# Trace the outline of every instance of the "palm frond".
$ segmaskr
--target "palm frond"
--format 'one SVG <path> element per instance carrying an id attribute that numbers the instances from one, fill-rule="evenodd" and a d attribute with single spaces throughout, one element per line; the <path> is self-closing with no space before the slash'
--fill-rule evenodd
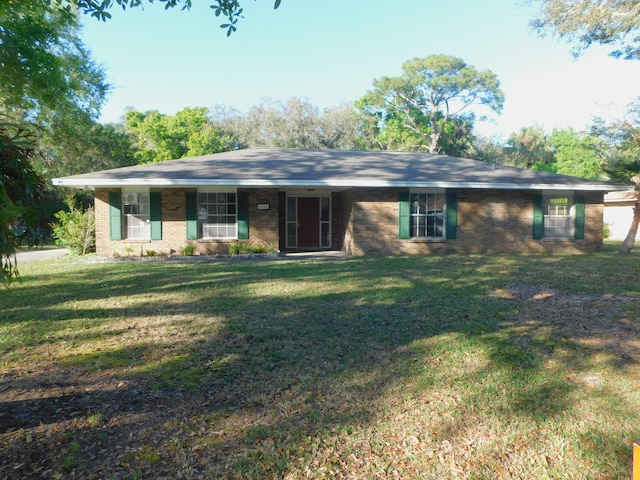
<path id="1" fill-rule="evenodd" d="M 633 185 L 636 189 L 640 189 L 640 158 L 636 157 L 632 158 L 622 158 L 611 162 L 607 165 L 602 168 L 610 177 L 613 181 Z"/>

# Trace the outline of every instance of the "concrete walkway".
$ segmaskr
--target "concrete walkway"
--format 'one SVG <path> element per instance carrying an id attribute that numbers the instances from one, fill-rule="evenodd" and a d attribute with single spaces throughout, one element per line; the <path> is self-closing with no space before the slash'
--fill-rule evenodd
<path id="1" fill-rule="evenodd" d="M 69 253 L 69 249 L 59 248 L 53 249 L 39 249 L 21 250 L 16 254 L 18 266 L 40 261 L 58 258 Z"/>
<path id="2" fill-rule="evenodd" d="M 312 251 L 310 252 L 285 252 L 280 254 L 280 258 L 289 259 L 324 259 L 339 260 L 350 259 L 353 257 L 345 252 L 339 251 Z"/>

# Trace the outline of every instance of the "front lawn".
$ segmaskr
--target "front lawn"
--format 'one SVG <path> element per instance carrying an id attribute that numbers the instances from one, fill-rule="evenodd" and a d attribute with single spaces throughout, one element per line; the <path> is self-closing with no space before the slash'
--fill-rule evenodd
<path id="1" fill-rule="evenodd" d="M 485 479 L 630 478 L 633 441 L 640 440 L 640 254 L 620 258 L 610 247 L 601 254 L 570 256 L 475 256 L 379 257 L 344 260 L 311 260 L 223 261 L 207 263 L 140 262 L 93 263 L 71 257 L 21 267 L 22 281 L 1 292 L 0 333 L 0 478 L 207 478 L 278 479 L 470 478 Z"/>

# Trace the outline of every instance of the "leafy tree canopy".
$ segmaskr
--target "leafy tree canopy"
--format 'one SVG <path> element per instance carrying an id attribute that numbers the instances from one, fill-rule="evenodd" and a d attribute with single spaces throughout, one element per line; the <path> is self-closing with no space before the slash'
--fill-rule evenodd
<path id="1" fill-rule="evenodd" d="M 542 5 L 538 18 L 532 21 L 532 26 L 541 33 L 551 32 L 558 36 L 574 44 L 573 54 L 577 56 L 592 44 L 601 44 L 613 47 L 611 55 L 618 58 L 633 59 L 640 59 L 640 5 L 637 0 L 534 0 Z"/>
<path id="2" fill-rule="evenodd" d="M 608 123 L 601 119 L 597 119 L 592 130 L 593 135 L 598 136 L 602 142 L 600 143 L 601 155 L 606 161 L 606 170 L 612 177 L 616 181 L 627 184 L 640 193 L 640 96 L 628 105 L 626 115 L 621 119 Z"/>
<path id="3" fill-rule="evenodd" d="M 540 126 L 522 127 L 519 132 L 512 134 L 500 153 L 490 149 L 494 146 L 483 147 L 487 151 L 491 151 L 491 160 L 523 168 L 528 168 L 584 178 L 599 178 L 603 176 L 601 155 L 598 148 L 598 138 L 593 135 L 577 132 L 573 128 L 554 129 L 550 136 Z"/>
<path id="4" fill-rule="evenodd" d="M 374 88 L 358 101 L 358 105 L 366 112 L 378 118 L 380 124 L 384 124 L 387 120 L 396 121 L 401 120 L 406 129 L 421 137 L 429 152 L 434 153 L 438 150 L 448 122 L 473 105 L 483 106 L 496 113 L 501 113 L 504 102 L 504 97 L 497 76 L 489 70 L 479 70 L 467 64 L 460 58 L 444 55 L 434 55 L 424 58 L 416 58 L 403 64 L 403 75 L 396 77 L 383 77 L 374 81 Z M 473 116 L 467 112 L 466 121 L 472 120 Z"/>
<path id="5" fill-rule="evenodd" d="M 77 14 L 43 2 L 21 2 L 0 0 L 0 111 L 14 122 L 38 126 L 30 129 L 33 153 L 30 158 L 43 175 L 79 173 L 79 168 L 66 168 L 78 161 L 78 157 L 88 150 L 89 134 L 93 127 L 110 87 L 106 82 L 103 69 L 95 64 L 80 38 L 81 31 Z"/>
<path id="6" fill-rule="evenodd" d="M 375 141 L 369 148 L 386 150 L 407 151 L 420 151 L 425 149 L 425 137 L 428 137 L 432 128 L 425 118 L 415 124 L 422 130 L 407 128 L 407 118 L 404 112 L 388 112 L 384 122 L 380 122 L 375 131 L 374 137 Z M 474 146 L 475 138 L 473 134 L 474 115 L 458 115 L 443 123 L 443 128 L 438 143 L 438 152 L 453 156 L 474 158 L 477 152 Z M 439 112 L 437 122 L 442 122 L 443 114 Z"/>
<path id="7" fill-rule="evenodd" d="M 232 149 L 235 143 L 233 139 L 225 134 L 210 121 L 208 109 L 203 107 L 184 108 L 174 116 L 165 115 L 155 111 L 149 111 L 144 113 L 131 110 L 125 115 L 125 129 L 133 138 L 135 163 L 148 163 L 226 151 Z"/>
<path id="8" fill-rule="evenodd" d="M 112 16 L 109 10 L 114 6 L 118 6 L 123 9 L 137 7 L 141 6 L 145 0 L 47 0 L 48 3 L 54 3 L 68 11 L 74 6 L 81 9 L 83 12 L 103 21 L 110 19 Z M 237 23 L 239 19 L 243 18 L 243 9 L 239 0 L 214 0 L 210 7 L 214 11 L 216 16 L 222 16 L 227 18 L 227 23 L 222 24 L 220 28 L 227 29 L 227 37 L 237 30 Z M 164 5 L 165 9 L 179 7 L 183 10 L 191 8 L 192 4 L 192 0 L 159 0 L 160 3 Z M 274 7 L 276 9 L 280 6 L 281 0 L 275 0 Z M 153 3 L 153 0 L 148 0 L 148 3 Z"/>
<path id="9" fill-rule="evenodd" d="M 77 12 L 71 8 L 63 8 L 50 2 L 0 0 L 0 255 L 2 262 L 2 282 L 7 283 L 17 276 L 14 253 L 19 245 L 36 231 L 36 219 L 40 201 L 47 194 L 47 186 L 34 167 L 35 156 L 40 147 L 49 155 L 47 139 L 69 139 L 78 133 L 78 125 L 96 120 L 108 90 L 103 70 L 92 61 L 89 53 L 80 39 L 80 28 Z"/>
<path id="10" fill-rule="evenodd" d="M 535 165 L 540 169 L 548 170 L 542 166 L 549 164 L 553 159 L 553 152 L 547 136 L 542 127 L 538 126 L 522 127 L 519 132 L 511 134 L 507 142 L 505 153 L 504 163 L 523 168 L 531 168 Z"/>
<path id="11" fill-rule="evenodd" d="M 238 140 L 238 145 L 242 147 L 320 148 L 351 149 L 365 148 L 365 138 L 359 113 L 350 105 L 343 105 L 321 111 L 318 107 L 295 96 L 285 101 L 277 101 L 266 99 L 250 108 L 244 116 L 234 112 L 224 112 L 224 115 L 217 115 L 217 121 L 221 128 Z"/>
<path id="12" fill-rule="evenodd" d="M 131 136 L 125 132 L 123 124 L 101 124 L 93 121 L 85 115 L 79 114 L 72 118 L 59 118 L 55 129 L 41 129 L 35 145 L 36 153 L 32 159 L 33 164 L 37 171 L 47 178 L 52 178 L 101 170 L 128 166 L 136 164 Z"/>
<path id="13" fill-rule="evenodd" d="M 593 179 L 602 177 L 602 173 L 601 160 L 598 154 L 597 146 L 597 139 L 587 134 L 577 132 L 571 128 L 565 129 L 554 129 L 548 141 L 552 147 L 554 153 L 554 157 L 551 163 L 551 171 L 555 173 Z"/>
<path id="14" fill-rule="evenodd" d="M 41 2 L 0 0 L 0 109 L 13 111 L 28 120 L 34 120 L 46 109 L 58 112 L 71 109 L 83 111 L 97 117 L 108 90 L 103 69 L 93 62 L 88 51 L 80 39 L 80 27 L 77 15 Z"/>

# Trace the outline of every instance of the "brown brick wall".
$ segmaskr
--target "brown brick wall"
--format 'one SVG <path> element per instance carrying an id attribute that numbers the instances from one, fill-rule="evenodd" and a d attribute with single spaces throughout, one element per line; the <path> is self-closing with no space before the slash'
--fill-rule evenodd
<path id="1" fill-rule="evenodd" d="M 189 189 L 151 189 L 151 191 L 161 191 L 162 219 L 162 240 L 135 240 L 125 239 L 118 241 L 110 241 L 109 210 L 109 192 L 119 190 L 115 189 L 96 189 L 95 194 L 96 228 L 96 254 L 104 256 L 118 255 L 123 256 L 145 256 L 147 250 L 154 250 L 158 255 L 179 254 L 182 248 L 187 244 L 185 219 L 186 214 L 185 194 Z"/>
<path id="2" fill-rule="evenodd" d="M 554 239 L 532 240 L 533 220 L 533 192 L 503 191 L 458 191 L 458 219 L 457 240 L 468 251 L 485 253 L 542 253 L 596 251 L 600 249 L 602 244 L 602 194 L 587 194 L 585 213 L 585 240 Z"/>
<path id="3" fill-rule="evenodd" d="M 586 203 L 585 240 L 532 240 L 533 214 L 533 193 L 513 191 L 487 191 L 461 190 L 457 192 L 458 210 L 457 234 L 455 240 L 426 241 L 422 240 L 402 240 L 398 238 L 399 189 L 354 189 L 340 194 L 342 198 L 341 216 L 349 219 L 343 231 L 343 250 L 355 255 L 372 254 L 425 254 L 441 252 L 494 253 L 527 253 L 588 252 L 600 250 L 602 243 L 602 194 L 586 192 Z"/>
<path id="4" fill-rule="evenodd" d="M 248 189 L 249 195 L 249 221 L 250 237 L 249 241 L 252 243 L 263 243 L 273 245 L 277 250 L 279 239 L 278 229 L 279 215 L 279 202 L 278 189 Z M 257 204 L 269 204 L 269 210 L 257 210 Z"/>
<path id="5" fill-rule="evenodd" d="M 255 244 L 264 244 L 271 245 L 278 249 L 278 215 L 279 210 L 278 195 L 278 189 L 238 189 L 238 193 L 244 192 L 248 192 L 249 198 L 249 239 L 245 240 L 199 240 L 189 242 L 196 245 L 198 253 L 207 255 L 214 254 L 227 254 L 229 250 L 229 244 L 237 241 Z M 269 210 L 257 210 L 257 204 L 269 204 Z"/>
<path id="6" fill-rule="evenodd" d="M 100 189 L 96 189 L 94 195 L 94 204 L 96 224 L 96 253 L 99 255 L 106 256 L 111 255 L 113 250 L 112 243 L 110 240 L 109 221 L 109 192 L 114 190 Z"/>
<path id="7" fill-rule="evenodd" d="M 332 247 L 355 255 L 374 254 L 425 254 L 441 252 L 500 253 L 587 252 L 600 250 L 602 243 L 603 215 L 602 194 L 585 192 L 586 202 L 585 240 L 532 240 L 533 206 L 533 192 L 461 190 L 457 192 L 458 206 L 457 239 L 443 241 L 402 240 L 398 238 L 398 189 L 354 188 L 332 194 Z M 227 253 L 230 241 L 186 241 L 185 210 L 185 188 L 156 190 L 162 193 L 162 219 L 163 239 L 158 241 L 110 240 L 108 196 L 110 189 L 96 189 L 95 196 L 96 226 L 96 247 L 98 255 L 144 255 L 147 250 L 155 250 L 159 255 L 178 254 L 187 243 L 193 243 L 201 254 Z M 284 196 L 276 188 L 245 189 L 249 194 L 249 242 L 270 244 L 278 248 L 284 234 L 283 212 Z M 269 204 L 269 210 L 257 210 L 257 204 Z"/>
<path id="8" fill-rule="evenodd" d="M 227 254 L 230 241 L 200 240 L 190 241 L 186 240 L 186 210 L 185 193 L 195 189 L 153 189 L 152 191 L 161 191 L 162 217 L 162 240 L 128 240 L 114 241 L 110 240 L 109 219 L 109 192 L 118 189 L 95 189 L 96 231 L 96 254 L 103 256 L 126 256 L 130 255 L 139 256 L 146 255 L 146 250 L 154 250 L 158 255 L 179 254 L 184 246 L 191 243 L 196 245 L 196 251 L 201 254 Z M 247 242 L 259 244 L 264 243 L 278 247 L 278 189 L 248 189 L 249 195 L 249 238 Z M 270 210 L 257 210 L 257 203 L 269 203 Z"/>

